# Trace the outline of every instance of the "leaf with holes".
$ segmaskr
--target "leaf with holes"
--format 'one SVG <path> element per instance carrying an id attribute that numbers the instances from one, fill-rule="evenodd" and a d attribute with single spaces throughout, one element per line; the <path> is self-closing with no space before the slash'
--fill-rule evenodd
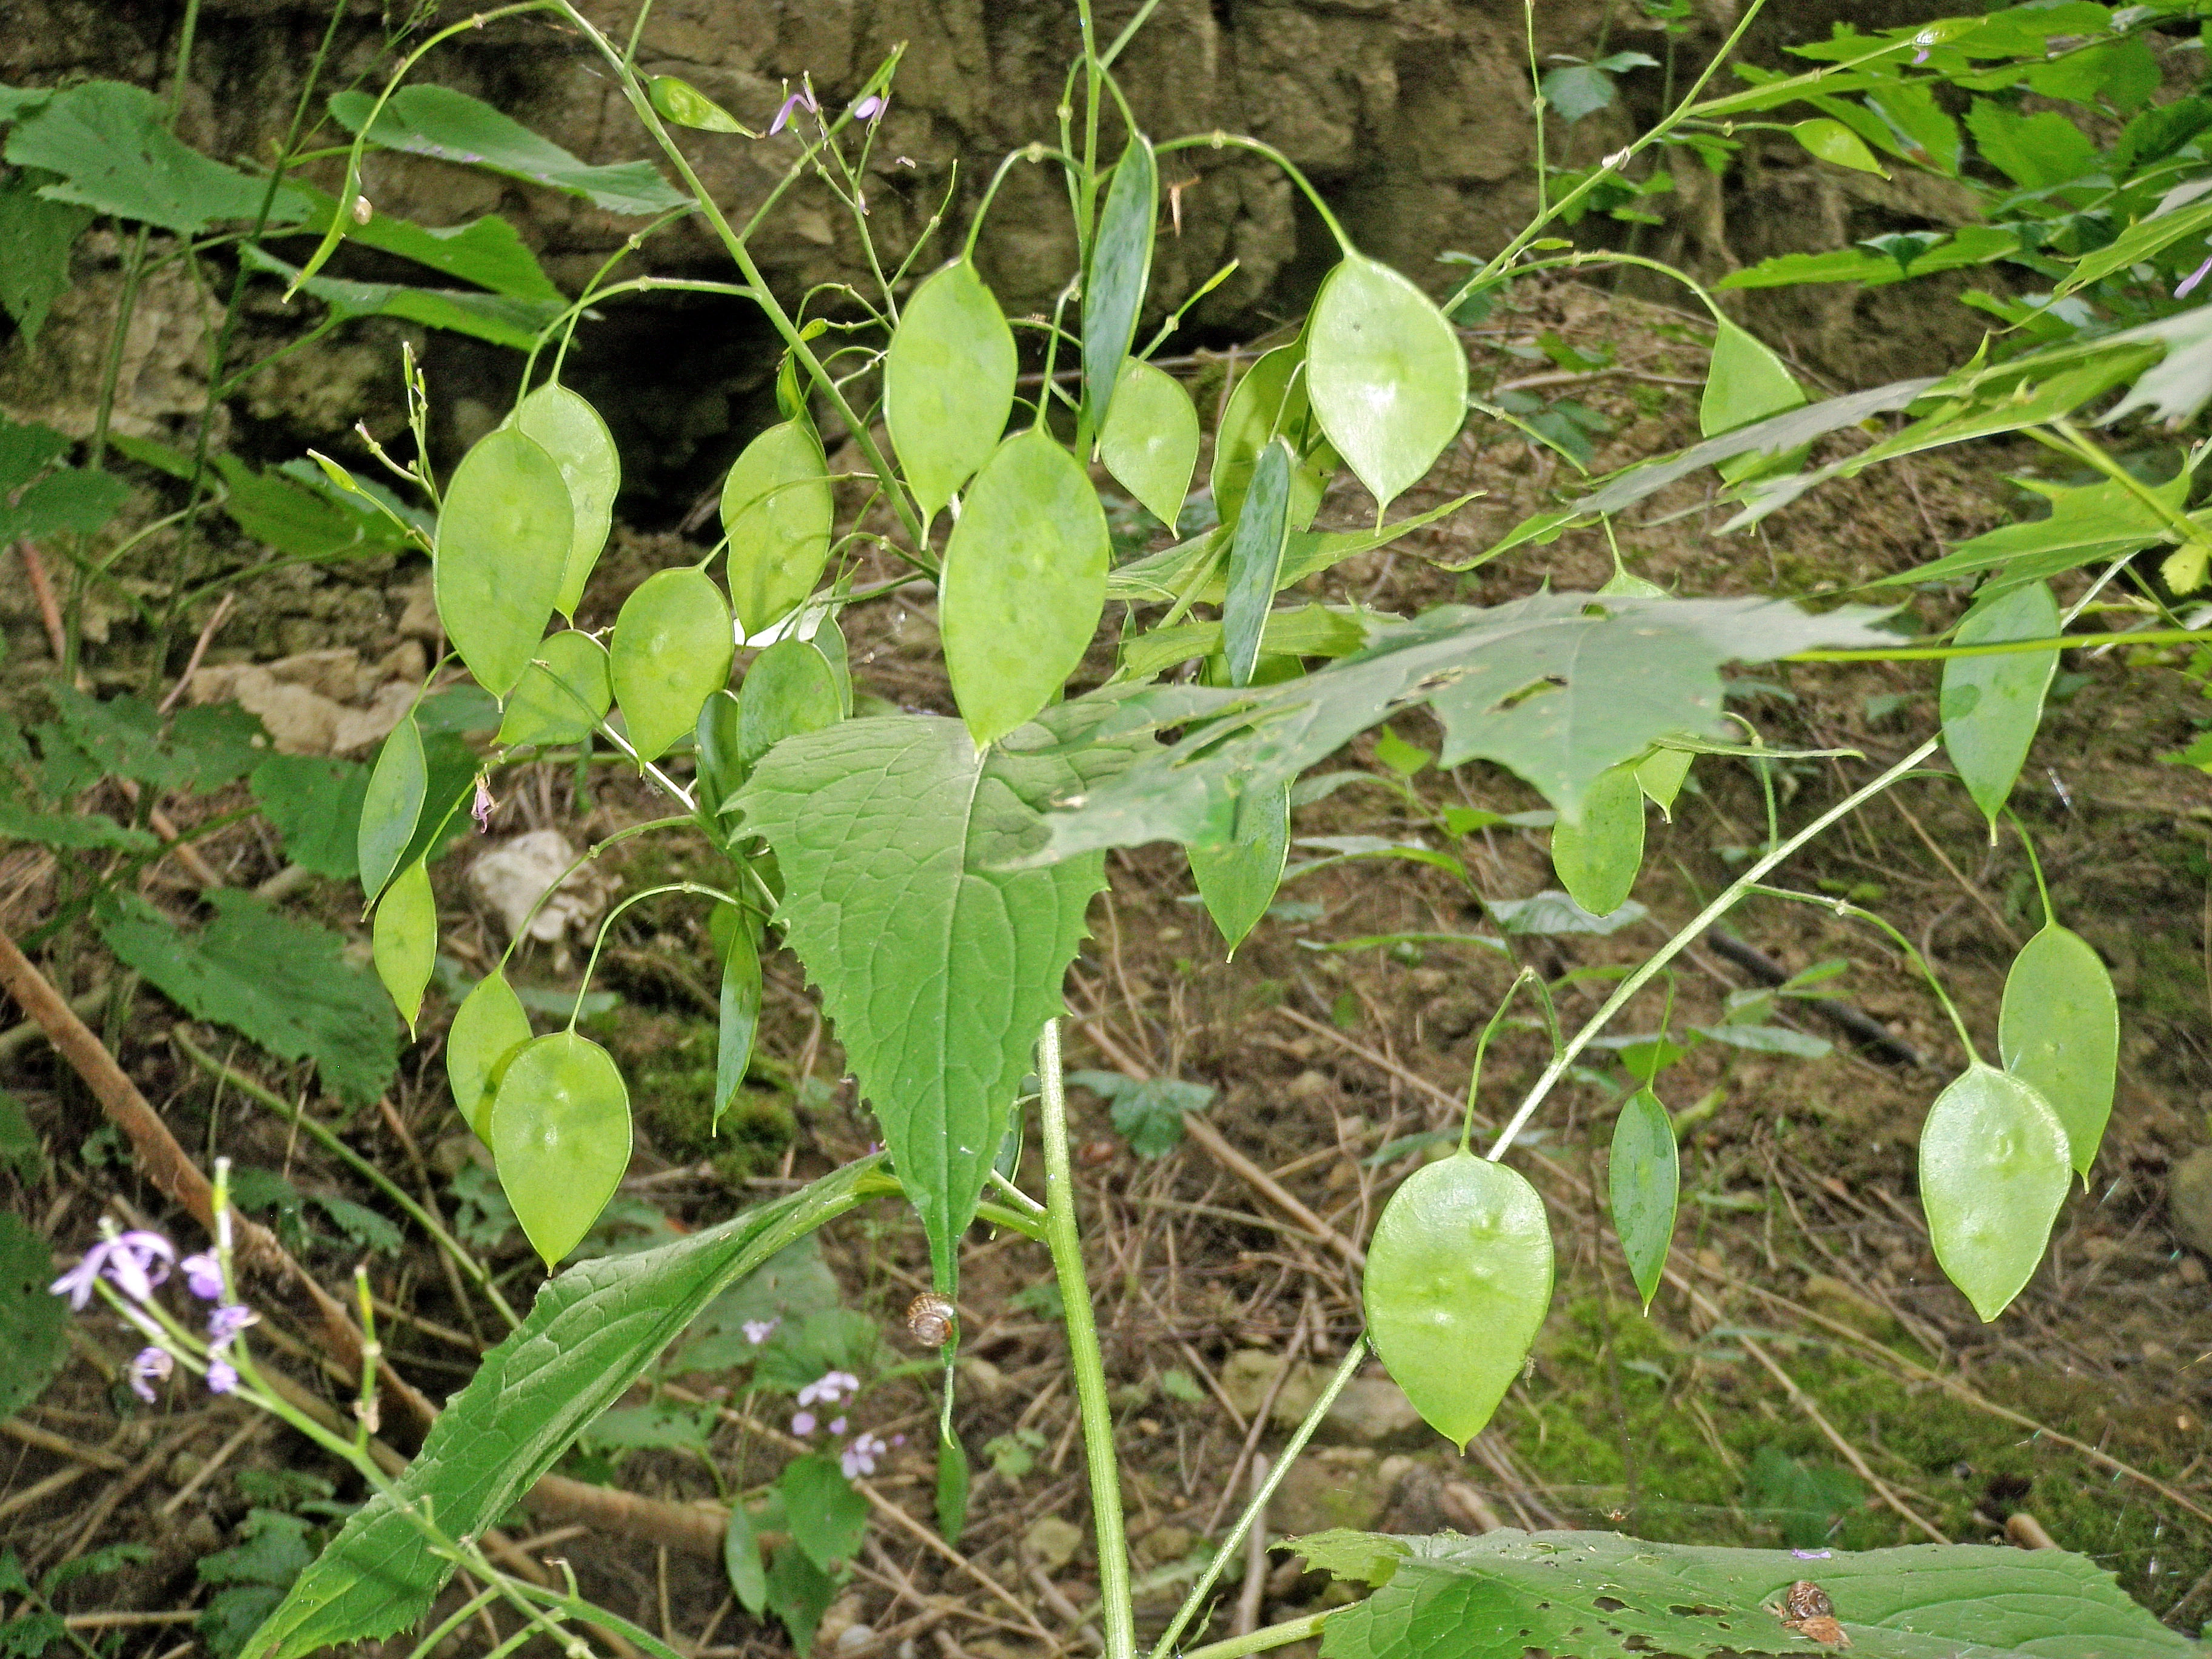
<path id="1" fill-rule="evenodd" d="M 1893 638 L 1873 627 L 1883 612 L 1847 606 L 1813 617 L 1783 602 L 1751 599 L 1685 600 L 1553 592 L 1486 609 L 1445 606 L 1407 622 L 1376 625 L 1367 647 L 1291 683 L 1235 691 L 1162 686 L 1121 714 L 1117 732 L 1157 708 L 1161 726 L 1184 725 L 1185 735 L 1052 814 L 1049 855 L 1165 839 L 1198 845 L 1233 839 L 1237 803 L 1250 793 L 1280 787 L 1364 730 L 1416 703 L 1427 702 L 1443 728 L 1437 765 L 1448 769 L 1480 757 L 1509 767 L 1544 793 L 1564 816 L 1577 815 L 1594 780 L 1669 736 L 1714 734 L 1720 708 L 1719 664 L 1731 659 L 1763 659 L 1821 644 L 1871 645 Z"/>
<path id="2" fill-rule="evenodd" d="M 1996 1659 L 1996 1655 L 2033 1654 L 2039 1659 L 2189 1659 L 2197 1646 L 2129 1599 L 2108 1571 L 2079 1554 L 1973 1545 L 1923 1545 L 1833 1553 L 1813 1563 L 1790 1552 L 1667 1544 L 1609 1533 L 1527 1533 L 1504 1528 L 1481 1536 L 1392 1537 L 1337 1532 L 1289 1541 L 1312 1563 L 1382 1587 L 1327 1619 L 1322 1659 L 1521 1659 L 1528 1650 L 1606 1659 L 1659 1652 L 1700 1659 L 1727 1653 L 1833 1654 L 1838 1649 L 1782 1625 L 1784 1599 L 1795 1582 L 1810 1577 L 1830 1597 L 1854 1659 Z"/>

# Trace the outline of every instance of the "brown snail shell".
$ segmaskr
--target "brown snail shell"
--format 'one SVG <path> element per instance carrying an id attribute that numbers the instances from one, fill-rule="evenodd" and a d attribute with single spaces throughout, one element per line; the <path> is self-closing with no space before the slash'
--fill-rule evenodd
<path id="1" fill-rule="evenodd" d="M 905 1317 L 908 1329 L 915 1340 L 927 1346 L 940 1347 L 953 1340 L 957 1322 L 957 1311 L 952 1301 L 934 1292 L 923 1292 L 914 1298 L 908 1307 Z"/>

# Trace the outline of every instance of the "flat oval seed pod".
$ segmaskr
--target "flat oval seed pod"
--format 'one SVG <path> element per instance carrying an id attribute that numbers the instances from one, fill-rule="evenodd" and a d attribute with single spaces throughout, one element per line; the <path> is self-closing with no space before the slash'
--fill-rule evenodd
<path id="1" fill-rule="evenodd" d="M 554 606 L 564 617 L 573 617 L 591 573 L 606 543 L 621 478 L 619 453 L 605 421 L 586 399 L 565 386 L 550 381 L 525 397 L 516 411 L 515 425 L 555 459 L 568 493 L 572 520 L 571 539 Z"/>
<path id="2" fill-rule="evenodd" d="M 652 761 L 694 729 L 708 697 L 726 684 L 734 652 L 732 617 L 720 589 L 701 569 L 686 567 L 658 572 L 637 587 L 618 614 L 611 653 L 611 685 L 627 726 L 629 739 L 641 761 Z"/>
<path id="3" fill-rule="evenodd" d="M 613 1060 L 598 1044 L 565 1030 L 533 1040 L 512 1056 L 499 1078 L 490 1114 L 491 1145 L 502 1187 L 528 1239 L 550 1269 L 579 1244 L 615 1192 L 631 1152 L 631 1120 L 626 1089 Z"/>
<path id="4" fill-rule="evenodd" d="M 756 136 L 714 101 L 688 82 L 674 76 L 653 76 L 647 84 L 648 97 L 655 111 L 669 121 L 695 130 Z"/>
<path id="5" fill-rule="evenodd" d="M 828 559 L 834 522 L 834 499 L 820 443 L 810 423 L 797 418 L 768 428 L 750 443 L 730 468 L 720 500 L 720 516 L 729 543 L 727 569 L 733 608 L 748 637 L 758 635 L 809 598 Z"/>
<path id="6" fill-rule="evenodd" d="M 1679 1149 L 1671 1120 L 1661 1103 L 1648 1088 L 1637 1091 L 1622 1104 L 1612 1138 L 1608 1176 L 1609 1194 L 1614 1225 L 1632 1277 L 1647 1311 L 1660 1284 L 1675 1218 L 1679 1193 Z"/>
<path id="7" fill-rule="evenodd" d="M 1262 449 L 1236 520 L 1228 556 L 1222 614 L 1223 655 L 1231 685 L 1242 687 L 1251 683 L 1283 563 L 1289 528 L 1290 493 L 1295 460 L 1288 441 L 1278 436 Z"/>
<path id="8" fill-rule="evenodd" d="M 1519 1370 L 1550 1307 L 1553 1270 L 1552 1246 L 1541 1199 L 1521 1176 L 1500 1164 L 1461 1153 L 1419 1170 L 1402 1184 L 1383 1210 L 1370 1248 L 1363 1291 L 1370 1340 L 1387 1368 L 1425 1419 L 1462 1449 L 1487 1423 Z"/>
<path id="9" fill-rule="evenodd" d="M 1314 421 L 1303 372 L 1305 347 L 1303 339 L 1265 354 L 1235 386 L 1219 424 L 1209 478 L 1218 512 L 1224 526 L 1237 520 L 1259 456 L 1273 436 L 1284 435 L 1301 459 L 1291 482 L 1290 518 L 1293 530 L 1309 528 L 1339 461 Z"/>
<path id="10" fill-rule="evenodd" d="M 514 426 L 488 433 L 464 458 L 447 489 L 438 524 L 434 581 L 439 617 L 456 652 L 485 690 L 503 700 L 526 671 L 560 595 L 574 538 L 569 488 L 557 461 L 542 445 Z"/>
<path id="11" fill-rule="evenodd" d="M 472 988 L 455 1012 L 447 1038 L 446 1065 L 455 1107 L 480 1139 L 489 1144 L 493 1076 L 501 1062 L 533 1036 L 527 1012 L 502 972 L 495 969 Z"/>
<path id="12" fill-rule="evenodd" d="M 735 757 L 747 771 L 776 744 L 788 737 L 826 728 L 843 718 L 844 709 L 834 664 L 811 640 L 785 639 L 769 647 L 749 666 L 738 696 Z"/>
<path id="13" fill-rule="evenodd" d="M 975 743 L 985 745 L 1014 730 L 1044 708 L 1081 661 L 1103 611 L 1111 543 L 1103 509 L 1082 465 L 1047 433 L 1032 428 L 1007 440 L 978 474 L 945 549 L 939 609 L 943 647 L 953 692 Z"/>
<path id="14" fill-rule="evenodd" d="M 1324 282 L 1307 328 L 1308 390 L 1316 415 L 1331 443 L 1382 507 L 1424 475 L 1464 423 L 1467 411 L 1467 358 L 1455 331 L 1437 307 L 1408 278 L 1364 255 L 1349 253 Z"/>
<path id="15" fill-rule="evenodd" d="M 388 882 L 416 832 L 428 792 L 428 762 L 420 732 L 411 711 L 388 733 L 368 782 L 356 835 L 356 854 L 359 875 L 366 899 L 373 902 Z"/>
<path id="16" fill-rule="evenodd" d="M 1149 280 L 1158 214 L 1158 166 L 1150 141 L 1139 132 L 1131 136 L 1115 169 L 1102 207 L 1083 299 L 1082 353 L 1085 386 L 1081 426 L 1085 434 L 1097 434 L 1109 416 L 1121 384 L 1120 370 L 1130 347 Z"/>
<path id="17" fill-rule="evenodd" d="M 942 511 L 960 486 L 991 458 L 1004 433 L 1014 396 L 1018 357 L 1012 335 L 994 295 L 970 264 L 963 258 L 935 272 L 916 289 L 902 312 L 884 360 L 884 419 L 907 482 L 927 518 Z"/>
<path id="18" fill-rule="evenodd" d="M 2111 977 L 2096 951 L 2079 935 L 2053 922 L 2041 930 L 2022 948 L 2007 975 L 2000 1018 L 1999 1046 L 2006 1070 L 2033 1086 L 2056 1113 L 2067 1134 L 2072 1165 L 2086 1180 L 2110 1115 L 2114 1093 L 2119 1030 L 2117 1002 Z"/>
<path id="19" fill-rule="evenodd" d="M 754 1044 L 763 997 L 762 969 L 750 921 L 728 905 L 718 905 L 714 934 L 725 959 L 719 999 L 715 1085 L 710 1131 L 717 1126 L 743 1084 Z"/>
<path id="20" fill-rule="evenodd" d="M 1274 900 L 1286 862 L 1291 817 L 1289 783 L 1263 799 L 1244 802 L 1240 808 L 1237 840 L 1218 847 L 1191 846 L 1187 854 L 1197 887 L 1211 918 L 1224 937 L 1230 957 Z"/>
<path id="21" fill-rule="evenodd" d="M 1946 750 L 1972 798 L 1992 823 L 2006 802 L 2027 757 L 2042 715 L 2045 696 L 2057 665 L 2058 651 L 1952 658 L 1944 662 L 1939 704 Z M 2053 637 L 2061 630 L 2057 605 L 2047 584 L 2035 581 L 1977 602 L 1957 628 L 1954 641 L 1962 646 Z"/>
<path id="22" fill-rule="evenodd" d="M 1113 399 L 1100 431 L 1099 455 L 1109 475 L 1171 532 L 1175 531 L 1195 468 L 1201 442 L 1200 421 L 1189 394 L 1175 377 L 1139 359 L 1124 360 Z"/>
<path id="23" fill-rule="evenodd" d="M 437 916 L 434 897 L 424 864 L 418 860 L 398 874 L 380 899 L 374 915 L 372 940 L 373 959 L 379 976 L 413 1034 L 425 990 L 435 966 Z"/>
<path id="24" fill-rule="evenodd" d="M 1644 846 L 1644 793 L 1634 765 L 1612 767 L 1593 781 L 1583 797 L 1580 824 L 1561 818 L 1553 828 L 1551 850 L 1556 872 L 1571 898 L 1593 916 L 1606 916 L 1619 909 L 1627 900 L 1641 864 Z"/>
<path id="25" fill-rule="evenodd" d="M 2051 1228 L 2071 1182 L 2067 1133 L 2051 1108 L 2031 1085 L 2009 1074 L 1977 1061 L 1936 1097 L 1923 1125 L 1919 1152 L 1919 1180 L 1932 1245 L 1939 1263 L 1985 1322 L 1994 1320 L 2027 1284 L 2042 1258 Z"/>
<path id="26" fill-rule="evenodd" d="M 574 744 L 588 739 L 611 705 L 612 695 L 608 650 L 591 635 L 571 629 L 543 640 L 532 664 L 506 702 L 496 742 L 503 747 Z"/>

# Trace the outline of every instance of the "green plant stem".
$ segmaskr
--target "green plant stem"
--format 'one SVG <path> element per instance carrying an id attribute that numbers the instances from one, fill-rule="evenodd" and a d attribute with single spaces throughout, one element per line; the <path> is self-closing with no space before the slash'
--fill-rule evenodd
<path id="1" fill-rule="evenodd" d="M 1241 1659 L 1241 1656 L 1267 1650 L 1318 1636 L 1334 1609 L 1259 1629 L 1248 1634 L 1186 1650 L 1181 1659 Z"/>
<path id="2" fill-rule="evenodd" d="M 2079 634 L 1966 646 L 1939 646 L 1803 651 L 1777 659 L 1784 661 L 1850 661 L 1929 660 L 2122 645 L 2138 646 L 2197 643 L 2212 640 L 2212 629 L 2170 629 L 2087 635 Z"/>
<path id="3" fill-rule="evenodd" d="M 1282 151 L 1261 141 L 1218 129 L 1209 134 L 1192 136 L 1157 144 L 1156 154 L 1205 147 L 1212 149 L 1234 148 L 1244 149 L 1273 161 L 1307 198 L 1338 244 L 1341 253 L 1348 255 L 1358 251 L 1325 199 L 1305 175 Z"/>
<path id="4" fill-rule="evenodd" d="M 1614 992 L 1545 1068 L 1486 1153 L 1491 1161 L 1499 1160 L 1577 1057 L 1639 991 L 1691 942 L 1725 915 L 1774 868 L 1831 825 L 1904 778 L 1939 749 L 1941 738 L 1930 738 L 1876 778 L 1814 818 L 1804 828 L 1759 859 L 1617 987 Z"/>
<path id="5" fill-rule="evenodd" d="M 1127 1544 L 1121 1501 L 1112 1416 L 1075 1212 L 1060 1030 L 1057 1019 L 1046 1021 L 1036 1049 L 1040 1095 L 1040 1136 L 1046 1173 L 1046 1237 L 1064 1307 L 1064 1321 L 1081 1424 L 1092 1507 L 1104 1641 L 1103 1659 L 1134 1659 L 1136 1649 Z"/>
<path id="6" fill-rule="evenodd" d="M 1983 1063 L 1963 1017 L 1929 963 L 1903 933 L 1881 915 L 1847 901 L 1762 884 L 1753 890 L 1759 895 L 1811 905 L 1839 916 L 1852 916 L 1871 923 L 1890 937 L 1927 982 L 1948 1015 L 1972 1064 Z"/>
<path id="7" fill-rule="evenodd" d="M 865 421 L 854 410 L 838 384 L 803 338 L 798 326 L 777 301 L 744 239 L 736 232 L 664 125 L 634 71 L 605 35 L 568 0 L 549 0 L 560 14 L 589 41 L 614 70 L 635 113 L 673 165 L 746 283 L 759 292 L 761 307 L 786 345 L 836 410 L 871 468 L 884 483 L 886 496 L 915 546 L 908 560 L 933 578 L 939 574 L 927 560 L 925 526 Z"/>
<path id="8" fill-rule="evenodd" d="M 612 926 L 627 909 L 649 898 L 677 893 L 706 897 L 740 910 L 744 908 L 741 900 L 719 889 L 687 880 L 653 886 L 625 898 L 612 909 L 600 927 L 578 990 L 566 1030 L 573 1033 L 580 1016 L 582 1005 Z"/>
<path id="9" fill-rule="evenodd" d="M 1155 1645 L 1150 1659 L 1169 1659 L 1176 1640 L 1202 1607 L 1231 1556 L 1240 1549 L 1245 1537 L 1340 1395 L 1355 1376 L 1367 1355 L 1364 1334 L 1354 1339 L 1332 1378 L 1304 1416 L 1275 1461 L 1267 1478 L 1216 1551 L 1206 1569 Z"/>
<path id="10" fill-rule="evenodd" d="M 199 1047 L 178 1026 L 170 1032 L 171 1040 L 194 1065 L 287 1119 L 380 1190 L 415 1220 L 477 1286 L 513 1329 L 521 1320 L 493 1283 L 489 1271 L 421 1205 L 369 1161 L 344 1143 L 332 1130 L 250 1077 L 237 1071 Z"/>
<path id="11" fill-rule="evenodd" d="M 1761 11 L 1765 0 L 1751 0 L 1740 20 L 1675 108 L 1656 125 L 1608 157 L 1585 179 L 1556 202 L 1543 204 L 1536 217 L 1443 302 L 1443 308 L 1448 314 L 1510 264 L 1553 220 L 1591 193 L 1604 180 L 1620 173 L 1633 157 L 1659 141 L 1686 119 L 1698 112 L 1694 100 L 1731 55 Z M 1905 50 L 1906 43 L 1899 43 L 1869 56 Z M 1815 76 L 1801 77 L 1813 84 Z"/>

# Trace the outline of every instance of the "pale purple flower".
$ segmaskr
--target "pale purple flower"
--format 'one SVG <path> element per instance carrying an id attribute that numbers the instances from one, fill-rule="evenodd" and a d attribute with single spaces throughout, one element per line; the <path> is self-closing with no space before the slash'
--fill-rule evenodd
<path id="1" fill-rule="evenodd" d="M 1793 1548 L 1790 1553 L 1796 1559 L 1806 1560 L 1826 1559 L 1831 1559 L 1832 1553 L 1827 1549 L 1814 1550 L 1807 1550 Z"/>
<path id="2" fill-rule="evenodd" d="M 2172 290 L 2172 296 L 2177 299 L 2186 298 L 2212 271 L 2212 258 L 2209 258 L 2189 276 L 2181 281 Z"/>
<path id="3" fill-rule="evenodd" d="M 184 1258 L 178 1265 L 192 1295 L 204 1300 L 220 1301 L 224 1289 L 220 1264 L 212 1252 L 204 1252 Z"/>
<path id="4" fill-rule="evenodd" d="M 216 1308 L 210 1316 L 208 1328 L 210 1349 L 218 1353 L 229 1346 L 243 1330 L 258 1322 L 258 1316 L 249 1308 L 240 1304 L 228 1304 Z"/>
<path id="5" fill-rule="evenodd" d="M 763 1344 L 781 1324 L 779 1319 L 763 1321 L 745 1321 L 742 1326 L 742 1330 L 749 1344 L 756 1346 Z"/>
<path id="6" fill-rule="evenodd" d="M 471 812 L 479 834 L 489 834 L 490 828 L 490 816 L 495 805 L 494 798 L 484 778 L 479 775 L 476 781 Z"/>
<path id="7" fill-rule="evenodd" d="M 165 1348 L 149 1346 L 135 1357 L 127 1368 L 131 1389 L 143 1401 L 149 1404 L 155 1403 L 156 1397 L 151 1382 L 166 1381 L 173 1374 L 174 1357 Z"/>
<path id="8" fill-rule="evenodd" d="M 161 1234 L 140 1230 L 125 1232 L 112 1242 L 105 1269 L 109 1279 L 134 1300 L 143 1304 L 150 1301 L 154 1289 L 169 1278 L 169 1264 L 176 1261 L 174 1247 Z"/>
<path id="9" fill-rule="evenodd" d="M 790 1423 L 790 1432 L 794 1436 L 802 1437 L 811 1436 L 817 1427 L 817 1420 L 812 1413 L 801 1411 L 793 1415 Z"/>
<path id="10" fill-rule="evenodd" d="M 219 1356 L 210 1359 L 206 1370 L 205 1379 L 210 1392 L 220 1395 L 232 1393 L 239 1382 L 239 1374 L 233 1365 Z"/>
<path id="11" fill-rule="evenodd" d="M 874 1473 L 878 1460 L 887 1454 L 889 1448 L 884 1440 L 872 1433 L 864 1432 L 856 1437 L 841 1454 L 840 1461 L 842 1472 L 848 1480 L 862 1475 L 871 1475 Z"/>
<path id="12" fill-rule="evenodd" d="M 768 129 L 769 137 L 777 135 L 787 126 L 796 112 L 803 110 L 809 113 L 818 113 L 818 105 L 809 90 L 803 87 L 799 90 L 788 95 L 781 106 Z"/>
<path id="13" fill-rule="evenodd" d="M 92 1294 L 94 1283 L 112 1249 L 111 1244 L 105 1242 L 92 1246 L 76 1267 L 50 1285 L 50 1294 L 69 1296 L 72 1310 L 81 1311 L 85 1308 Z"/>
<path id="14" fill-rule="evenodd" d="M 799 1390 L 796 1400 L 801 1407 L 819 1403 L 833 1406 L 838 1404 L 846 1394 L 856 1393 L 860 1385 L 857 1377 L 849 1372 L 832 1370 Z"/>
<path id="15" fill-rule="evenodd" d="M 861 122 L 871 122 L 878 118 L 887 106 L 887 99 L 882 95 L 872 94 L 858 100 L 851 106 L 850 114 L 853 119 Z"/>
<path id="16" fill-rule="evenodd" d="M 832 1419 L 829 1425 L 829 1431 L 833 1435 L 842 1435 L 846 1431 L 848 1425 L 848 1419 L 841 1415 Z"/>

